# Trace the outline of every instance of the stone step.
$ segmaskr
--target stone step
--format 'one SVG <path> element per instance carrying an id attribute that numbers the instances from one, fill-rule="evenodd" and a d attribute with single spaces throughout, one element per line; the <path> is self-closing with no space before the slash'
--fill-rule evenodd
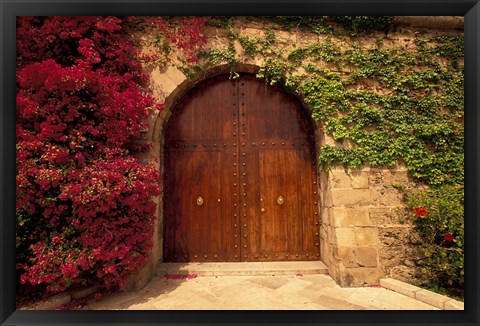
<path id="1" fill-rule="evenodd" d="M 180 275 L 193 274 L 205 276 L 244 276 L 281 275 L 314 274 L 323 274 L 328 273 L 328 269 L 324 263 L 320 261 L 296 261 L 294 262 L 247 262 L 207 263 L 163 263 L 159 266 L 158 273 L 159 276 L 170 275 Z"/>

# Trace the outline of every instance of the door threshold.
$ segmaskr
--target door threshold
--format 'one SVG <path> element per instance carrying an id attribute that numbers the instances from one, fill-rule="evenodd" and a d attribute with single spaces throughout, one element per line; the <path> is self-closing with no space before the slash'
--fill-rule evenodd
<path id="1" fill-rule="evenodd" d="M 219 262 L 221 263 L 212 262 L 196 263 L 192 262 L 188 263 L 160 263 L 158 270 L 158 276 L 177 274 L 183 275 L 190 274 L 194 274 L 204 276 L 258 276 L 310 274 L 323 274 L 328 273 L 328 269 L 324 263 L 320 261 L 294 261 L 290 262 Z"/>

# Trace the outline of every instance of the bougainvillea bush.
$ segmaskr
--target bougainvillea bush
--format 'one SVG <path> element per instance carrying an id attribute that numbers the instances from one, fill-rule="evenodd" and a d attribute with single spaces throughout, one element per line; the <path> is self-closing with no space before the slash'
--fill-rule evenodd
<path id="1" fill-rule="evenodd" d="M 420 282 L 425 285 L 435 287 L 434 290 L 445 292 L 452 295 L 463 297 L 464 290 L 464 189 L 462 185 L 445 185 L 420 191 L 411 191 L 406 196 L 408 205 L 411 209 L 410 217 L 415 224 L 422 239 L 420 250 L 424 258 Z"/>
<path id="2" fill-rule="evenodd" d="M 92 280 L 106 288 L 115 288 L 124 284 L 131 273 L 146 263 L 151 246 L 156 207 L 151 197 L 160 194 L 159 171 L 150 164 L 143 164 L 132 156 L 134 149 L 132 139 L 137 137 L 150 110 L 157 107 L 146 88 L 147 76 L 143 74 L 135 47 L 125 30 L 126 19 L 113 17 L 19 17 L 17 21 L 16 148 L 17 173 L 16 178 L 16 227 L 17 273 L 21 285 L 54 293 Z"/>

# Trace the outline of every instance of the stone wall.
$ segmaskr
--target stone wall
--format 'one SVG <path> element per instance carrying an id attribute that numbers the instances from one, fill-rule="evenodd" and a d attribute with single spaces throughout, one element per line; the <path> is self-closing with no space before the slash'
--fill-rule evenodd
<path id="1" fill-rule="evenodd" d="M 396 167 L 380 169 L 370 168 L 344 171 L 343 167 L 333 167 L 329 173 L 318 169 L 318 185 L 321 207 L 319 213 L 320 218 L 319 223 L 321 259 L 327 266 L 332 277 L 342 286 L 358 286 L 378 284 L 380 278 L 386 276 L 409 282 L 416 272 L 419 261 L 414 247 L 418 242 L 418 237 L 407 220 L 402 219 L 402 210 L 405 205 L 400 192 L 394 186 L 398 183 L 414 186 L 415 182 L 408 176 L 408 171 L 399 163 Z M 194 79 L 188 79 L 178 68 L 179 63 L 175 59 L 161 67 L 145 67 L 151 78 L 151 84 L 156 100 L 165 103 L 165 111 L 153 112 L 148 121 L 149 126 L 146 139 L 139 142 L 149 142 L 153 145 L 150 151 L 139 156 L 143 161 L 151 161 L 158 157 L 160 161 L 157 166 L 163 176 L 163 137 L 168 120 L 177 101 L 197 83 L 209 77 L 228 72 L 233 68 L 226 65 L 219 65 L 206 69 Z M 155 226 L 154 247 L 149 265 L 138 275 L 134 277 L 126 288 L 130 289 L 142 287 L 154 274 L 162 260 L 163 236 L 163 197 L 158 198 L 157 222 Z M 276 31 L 277 50 L 282 51 L 321 42 L 323 36 L 298 30 L 291 32 Z M 264 63 L 264 58 L 247 56 L 238 41 L 234 41 L 238 63 L 233 70 L 239 73 L 256 72 Z M 225 48 L 228 41 L 227 33 L 220 28 L 208 27 L 205 32 L 208 39 L 205 49 Z M 265 25 L 261 23 L 244 21 L 234 31 L 250 37 L 261 37 L 264 33 Z M 412 34 L 411 29 L 394 33 L 386 42 L 386 46 L 410 46 L 405 40 Z M 336 142 L 323 132 L 322 122 L 317 122 L 315 130 L 316 147 Z M 152 35 L 143 33 L 136 35 L 142 41 L 142 53 L 154 53 L 155 49 L 150 43 Z M 363 38 L 364 44 L 375 43 L 375 34 Z M 172 59 L 177 55 L 173 52 Z M 374 83 L 369 87 L 376 87 Z"/>
<path id="2" fill-rule="evenodd" d="M 369 284 L 375 284 L 380 277 L 386 276 L 407 281 L 416 273 L 416 250 L 412 247 L 416 242 L 416 235 L 412 227 L 402 216 L 404 204 L 402 193 L 394 186 L 399 183 L 406 185 L 414 186 L 415 182 L 408 176 L 408 172 L 400 166 L 388 169 L 381 169 L 365 168 L 357 170 L 348 170 L 348 175 L 342 167 L 333 168 L 328 179 L 331 191 L 331 207 L 333 218 L 331 227 L 337 241 L 333 245 L 333 257 L 341 275 L 336 278 L 342 286 L 359 286 Z"/>
<path id="3" fill-rule="evenodd" d="M 346 170 L 342 167 L 333 167 L 328 173 L 319 169 L 320 177 L 320 189 L 322 209 L 320 232 L 321 236 L 321 259 L 329 268 L 330 273 L 341 286 L 360 286 L 377 284 L 379 279 L 386 276 L 409 282 L 417 272 L 419 258 L 414 247 L 418 242 L 418 236 L 412 226 L 405 217 L 403 194 L 396 188 L 399 184 L 409 187 L 420 187 L 401 163 L 393 167 L 380 169 L 367 167 L 359 169 L 350 169 Z M 320 130 L 321 136 L 317 141 L 318 146 L 328 143 L 335 144 L 334 140 Z"/>

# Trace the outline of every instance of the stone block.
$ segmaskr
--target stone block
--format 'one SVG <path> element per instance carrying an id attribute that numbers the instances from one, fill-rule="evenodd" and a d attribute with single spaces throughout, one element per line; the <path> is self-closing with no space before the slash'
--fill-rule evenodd
<path id="1" fill-rule="evenodd" d="M 164 70 L 165 77 L 171 80 L 174 84 L 179 85 L 186 80 L 186 76 L 178 69 L 175 67 L 171 66 L 167 66 L 165 72 Z"/>
<path id="2" fill-rule="evenodd" d="M 336 244 L 337 242 L 337 238 L 336 231 L 334 227 L 330 226 L 331 227 L 326 228 L 327 235 L 327 239 L 328 243 L 332 244 Z"/>
<path id="3" fill-rule="evenodd" d="M 332 194 L 330 189 L 327 189 L 320 191 L 320 196 L 323 209 L 324 208 L 329 208 L 333 207 L 333 203 Z"/>
<path id="4" fill-rule="evenodd" d="M 399 169 L 387 169 L 379 170 L 380 174 L 382 180 L 384 185 L 390 186 L 395 184 L 397 183 L 404 184 L 408 184 L 412 182 L 412 181 L 409 176 L 407 170 L 402 170 L 401 166 Z"/>
<path id="5" fill-rule="evenodd" d="M 328 234 L 330 231 L 330 227 L 326 225 L 321 225 L 319 229 L 320 235 L 320 239 L 328 242 Z"/>
<path id="6" fill-rule="evenodd" d="M 395 217 L 395 215 L 391 208 L 369 208 L 369 218 L 372 224 L 375 225 L 381 225 L 390 224 L 394 223 Z"/>
<path id="7" fill-rule="evenodd" d="M 453 299 L 449 299 L 451 300 L 446 301 L 444 305 L 444 309 L 447 310 L 464 310 L 464 302 L 458 301 Z"/>
<path id="8" fill-rule="evenodd" d="M 352 188 L 352 178 L 348 175 L 347 175 L 343 169 L 341 170 L 336 169 L 331 171 L 331 175 L 332 187 L 341 189 L 344 188 Z"/>
<path id="9" fill-rule="evenodd" d="M 415 298 L 418 300 L 431 305 L 440 309 L 444 309 L 444 305 L 446 302 L 450 300 L 451 299 L 447 297 L 424 289 L 421 289 L 415 292 Z"/>
<path id="10" fill-rule="evenodd" d="M 414 268 L 401 265 L 395 265 L 389 264 L 394 267 L 389 267 L 385 266 L 385 262 L 383 260 L 382 263 L 384 265 L 385 269 L 387 275 L 393 278 L 397 279 L 401 281 L 407 282 L 415 278 L 417 274 L 417 272 Z M 391 261 L 388 262 L 391 263 Z"/>
<path id="11" fill-rule="evenodd" d="M 369 218 L 369 213 L 367 208 L 338 208 L 333 208 L 333 213 L 334 225 L 337 227 L 360 226 L 372 226 Z"/>
<path id="12" fill-rule="evenodd" d="M 333 261 L 332 256 L 333 258 L 333 245 L 325 245 L 322 244 L 321 248 L 320 246 L 320 252 L 322 259 L 322 261 L 330 268 L 332 265 L 338 265 L 336 263 L 334 264 Z"/>
<path id="13" fill-rule="evenodd" d="M 352 182 L 351 184 L 354 189 L 368 189 L 369 187 L 369 176 L 367 172 L 361 172 L 357 173 L 353 173 L 352 176 Z"/>
<path id="14" fill-rule="evenodd" d="M 245 58 L 245 53 L 244 49 L 241 44 L 238 40 L 234 40 L 233 45 L 234 43 L 235 52 L 240 56 L 244 58 Z"/>
<path id="15" fill-rule="evenodd" d="M 356 227 L 355 230 L 356 241 L 359 246 L 365 246 L 378 245 L 379 241 L 378 233 L 378 229 L 375 227 Z"/>
<path id="16" fill-rule="evenodd" d="M 262 262 L 263 268 L 263 275 L 284 275 L 307 274 L 322 274 L 327 272 L 328 270 L 326 266 L 323 262 L 319 261 L 313 261 L 297 262 L 293 263 L 291 262 L 286 261 L 282 262 Z"/>
<path id="17" fill-rule="evenodd" d="M 379 227 L 377 228 L 378 230 L 379 241 L 385 246 L 404 246 L 410 242 L 410 234 L 412 231 L 410 225 L 401 225 L 403 226 Z"/>
<path id="18" fill-rule="evenodd" d="M 275 32 L 276 39 L 279 41 L 290 41 L 293 46 L 295 41 L 296 43 L 296 35 L 287 31 L 282 31 L 280 30 Z"/>
<path id="19" fill-rule="evenodd" d="M 319 42 L 319 37 L 317 34 L 311 33 L 302 33 L 301 37 L 298 38 L 298 42 L 301 44 L 309 45 L 314 44 Z"/>
<path id="20" fill-rule="evenodd" d="M 384 278 L 380 280 L 380 285 L 383 287 L 396 292 L 413 298 L 415 297 L 415 293 L 421 289 L 417 287 L 407 283 L 395 279 L 389 278 Z"/>
<path id="21" fill-rule="evenodd" d="M 370 170 L 369 177 L 369 185 L 372 187 L 382 187 L 384 182 L 382 172 L 378 169 L 374 168 Z"/>
<path id="22" fill-rule="evenodd" d="M 257 38 L 261 38 L 264 37 L 265 34 L 263 30 L 262 29 L 247 27 L 245 28 L 240 28 L 240 32 L 243 36 L 247 36 L 251 38 L 253 37 Z"/>
<path id="23" fill-rule="evenodd" d="M 336 242 L 338 246 L 352 247 L 356 247 L 357 244 L 356 239 L 355 233 L 355 229 L 350 227 L 337 227 L 339 228 L 335 228 Z"/>
<path id="24" fill-rule="evenodd" d="M 392 169 L 384 169 L 379 171 L 384 185 L 391 185 L 394 181 L 395 171 Z"/>
<path id="25" fill-rule="evenodd" d="M 338 147 L 347 147 L 347 145 L 338 141 L 337 141 L 331 136 L 327 134 L 323 134 L 323 138 L 320 143 L 321 146 L 326 145 L 328 145 Z"/>
<path id="26" fill-rule="evenodd" d="M 332 201 L 334 207 L 349 206 L 366 206 L 371 205 L 375 202 L 374 193 L 371 189 L 332 189 Z"/>
<path id="27" fill-rule="evenodd" d="M 244 57 L 244 61 L 245 60 L 249 63 L 254 64 L 252 65 L 263 66 L 266 64 L 266 60 L 261 56 L 256 56 L 253 60 L 253 62 L 247 58 Z"/>
<path id="28" fill-rule="evenodd" d="M 357 247 L 354 251 L 358 264 L 363 267 L 377 267 L 378 263 L 378 253 L 376 248 L 372 247 Z"/>
<path id="29" fill-rule="evenodd" d="M 341 287 L 358 287 L 372 285 L 377 285 L 383 276 L 383 272 L 378 268 L 357 267 L 355 268 L 347 268 L 341 272 L 341 274 L 337 282 L 338 282 Z"/>
<path id="30" fill-rule="evenodd" d="M 370 247 L 359 247 L 355 248 L 349 247 L 337 247 L 337 258 L 343 263 L 344 267 L 348 268 L 357 267 L 376 267 L 378 264 L 378 256 L 376 248 Z"/>
<path id="31" fill-rule="evenodd" d="M 407 170 L 396 170 L 392 177 L 392 184 L 397 183 L 406 184 L 410 182 L 410 179 Z"/>
<path id="32" fill-rule="evenodd" d="M 354 248 L 350 247 L 338 247 L 337 250 L 338 259 L 343 263 L 344 267 L 359 267 L 359 266 L 355 259 Z"/>
<path id="33" fill-rule="evenodd" d="M 155 94 L 156 89 L 157 90 L 161 90 L 161 92 L 165 94 L 169 94 L 173 92 L 178 85 L 173 81 L 169 78 L 166 78 L 162 72 L 158 69 L 154 69 L 151 74 L 151 78 L 153 82 L 156 86 L 154 89 L 154 93 L 157 97 L 161 94 Z"/>
<path id="34" fill-rule="evenodd" d="M 132 274 L 127 280 L 126 284 L 120 288 L 121 291 L 126 292 L 136 291 L 141 289 L 146 286 L 149 281 L 156 275 L 158 266 L 157 266 L 156 262 L 151 260 L 148 263 L 136 273 Z"/>
<path id="35" fill-rule="evenodd" d="M 329 270 L 328 274 L 340 285 L 339 282 L 340 278 L 341 280 L 342 271 L 338 264 L 336 262 L 329 265 L 327 265 Z"/>
<path id="36" fill-rule="evenodd" d="M 335 217 L 334 212 L 332 208 L 323 208 L 320 212 L 321 225 L 323 226 L 328 225 L 334 225 L 334 219 Z"/>
<path id="37" fill-rule="evenodd" d="M 380 205 L 387 206 L 399 206 L 403 205 L 404 199 L 402 194 L 396 189 L 392 187 L 393 188 L 386 189 L 381 191 L 377 196 L 378 202 Z"/>

